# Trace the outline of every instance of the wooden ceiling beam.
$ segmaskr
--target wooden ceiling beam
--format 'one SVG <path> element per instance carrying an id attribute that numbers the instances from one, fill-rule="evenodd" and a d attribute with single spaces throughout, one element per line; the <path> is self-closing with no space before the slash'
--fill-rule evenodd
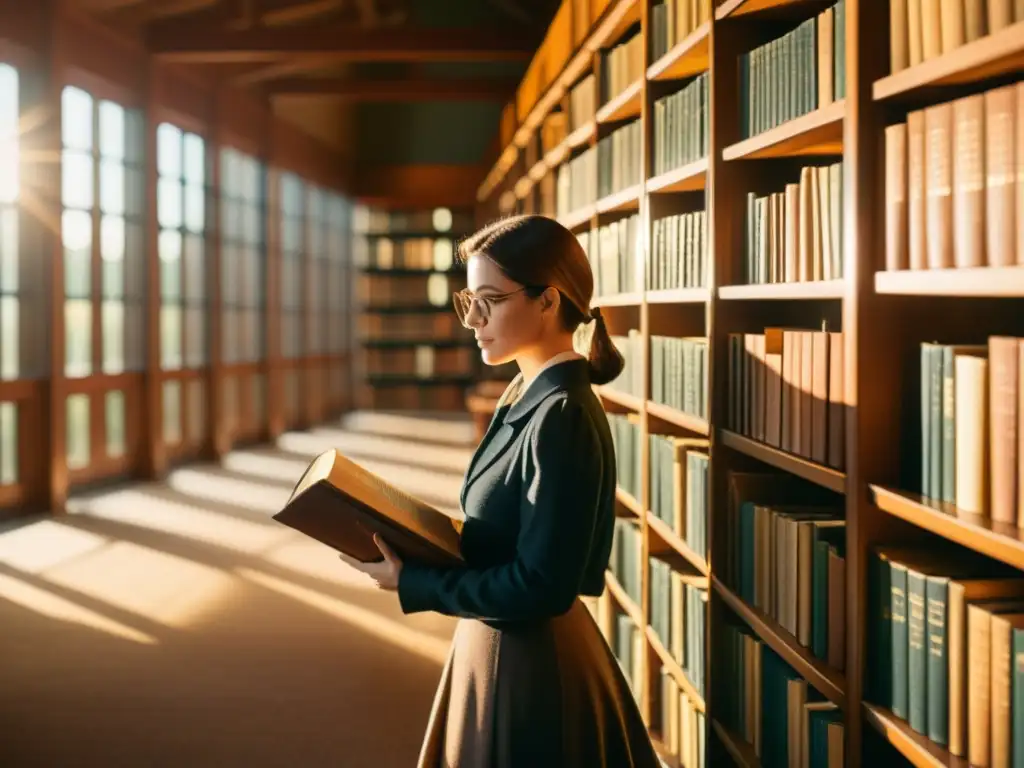
<path id="1" fill-rule="evenodd" d="M 265 87 L 267 94 L 274 96 L 303 95 L 327 96 L 358 102 L 478 101 L 490 101 L 505 102 L 515 91 L 517 81 L 478 79 L 449 80 L 418 78 L 410 78 L 394 80 L 361 80 L 322 77 L 318 78 L 289 78 L 267 83 Z"/>
<path id="2" fill-rule="evenodd" d="M 190 63 L 272 62 L 287 58 L 310 57 L 338 62 L 409 61 L 525 61 L 531 57 L 536 43 L 532 34 L 515 33 L 495 28 L 418 28 L 405 26 L 366 29 L 357 25 L 318 25 L 237 30 L 218 29 L 207 24 L 194 23 L 187 19 L 170 20 L 152 25 L 146 33 L 149 50 L 164 59 Z"/>

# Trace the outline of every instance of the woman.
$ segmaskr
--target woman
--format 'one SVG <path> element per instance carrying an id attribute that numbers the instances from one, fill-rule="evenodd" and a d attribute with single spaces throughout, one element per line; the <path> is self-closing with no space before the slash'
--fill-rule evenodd
<path id="1" fill-rule="evenodd" d="M 585 254 L 574 235 L 554 220 L 540 216 L 520 216 L 493 223 L 459 245 L 459 257 L 466 262 L 468 288 L 454 297 L 461 323 L 473 330 L 485 364 L 498 365 L 515 359 L 520 371 L 501 399 L 489 427 L 468 468 L 460 498 L 465 517 L 460 538 L 465 567 L 438 568 L 401 560 L 378 538 L 384 561 L 370 564 L 342 558 L 375 578 L 381 588 L 397 590 L 403 612 L 433 611 L 461 618 L 435 699 L 418 768 L 655 768 L 659 763 L 635 701 L 619 665 L 579 595 L 601 595 L 612 542 L 616 474 L 614 449 L 606 416 L 590 385 L 611 382 L 623 369 L 623 360 L 612 342 L 599 311 L 590 309 L 594 280 Z M 574 333 L 595 320 L 588 360 L 574 351 Z"/>

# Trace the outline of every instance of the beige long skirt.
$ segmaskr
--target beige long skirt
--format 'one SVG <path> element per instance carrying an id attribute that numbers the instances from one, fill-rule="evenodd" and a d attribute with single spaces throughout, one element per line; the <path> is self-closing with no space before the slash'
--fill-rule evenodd
<path id="1" fill-rule="evenodd" d="M 498 629 L 479 621 L 463 619 L 458 624 L 432 708 L 417 768 L 651 768 L 660 766 L 637 705 L 623 673 L 587 608 L 578 599 L 567 613 L 542 623 Z"/>

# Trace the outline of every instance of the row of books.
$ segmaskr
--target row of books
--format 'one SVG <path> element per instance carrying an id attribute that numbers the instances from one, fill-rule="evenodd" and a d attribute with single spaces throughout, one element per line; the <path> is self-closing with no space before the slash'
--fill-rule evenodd
<path id="1" fill-rule="evenodd" d="M 706 764 L 706 719 L 704 713 L 700 711 L 684 692 L 671 672 L 662 666 L 659 673 L 660 685 L 660 703 L 658 725 L 662 738 L 663 746 L 667 751 L 669 756 L 675 758 L 681 768 L 703 768 Z"/>
<path id="2" fill-rule="evenodd" d="M 441 306 L 452 303 L 452 293 L 465 285 L 464 275 L 453 275 L 438 273 L 428 275 L 396 276 L 373 273 L 362 273 L 357 276 L 357 290 L 364 303 L 370 306 Z"/>
<path id="3" fill-rule="evenodd" d="M 356 265 L 363 268 L 378 269 L 404 269 L 443 270 L 450 269 L 453 263 L 454 249 L 453 240 L 449 237 L 394 239 L 387 237 L 357 239 L 354 249 L 354 260 Z"/>
<path id="4" fill-rule="evenodd" d="M 751 137 L 845 97 L 846 44 L 845 39 L 845 0 L 839 0 L 834 6 L 803 22 L 791 31 L 740 56 L 740 108 L 741 128 L 744 138 Z"/>
<path id="5" fill-rule="evenodd" d="M 709 21 L 711 17 L 711 0 L 665 0 L 654 5 L 651 10 L 650 18 L 651 38 L 650 38 L 652 61 L 657 61 L 676 45 L 681 42 L 701 25 Z"/>
<path id="6" fill-rule="evenodd" d="M 652 290 L 703 287 L 707 285 L 709 280 L 707 214 L 704 209 L 695 212 L 666 216 L 653 221 L 651 253 L 647 271 L 647 289 Z"/>
<path id="7" fill-rule="evenodd" d="M 710 365 L 708 339 L 703 337 L 669 337 L 651 335 L 651 399 L 655 402 L 707 421 L 709 408 L 708 375 Z"/>
<path id="8" fill-rule="evenodd" d="M 1024 9 L 1012 0 L 912 0 L 899 0 L 890 3 L 890 37 L 891 71 L 895 73 L 952 51 L 964 45 L 996 32 L 1024 19 Z"/>
<path id="9" fill-rule="evenodd" d="M 435 376 L 469 376 L 473 372 L 474 362 L 476 355 L 475 351 L 467 347 L 437 348 L 427 345 L 422 345 L 417 347 L 392 349 L 367 348 L 362 351 L 364 369 L 368 375 L 389 375 L 396 374 L 427 378 Z"/>
<path id="10" fill-rule="evenodd" d="M 596 146 L 591 146 L 560 166 L 557 173 L 556 203 L 557 215 L 562 216 L 575 212 L 596 201 L 598 183 L 598 155 Z"/>
<path id="11" fill-rule="evenodd" d="M 594 277 L 594 296 L 601 297 L 636 291 L 638 287 L 637 271 L 636 267 L 640 245 L 640 214 L 633 214 L 616 221 L 578 234 L 577 237 L 588 256 Z"/>
<path id="12" fill-rule="evenodd" d="M 843 162 L 827 165 L 802 167 L 798 182 L 785 184 L 783 190 L 760 196 L 752 192 L 747 195 L 747 230 L 744 274 L 747 284 L 795 282 L 841 279 L 844 274 L 842 223 L 843 215 Z"/>
<path id="13" fill-rule="evenodd" d="M 643 79 L 645 72 L 643 53 L 643 37 L 638 32 L 628 39 L 620 42 L 604 53 L 601 72 L 603 101 L 606 103 L 613 99 L 634 83 Z"/>
<path id="14" fill-rule="evenodd" d="M 659 175 L 706 157 L 709 153 L 710 127 L 709 92 L 710 80 L 705 71 L 698 75 L 678 91 L 655 101 L 653 113 L 654 138 L 652 152 L 654 174 Z"/>
<path id="15" fill-rule="evenodd" d="M 625 363 L 623 370 L 618 377 L 606 386 L 610 389 L 637 397 L 643 397 L 644 387 L 643 354 L 643 339 L 638 329 L 630 329 L 626 335 L 612 335 L 610 338 L 622 355 Z"/>
<path id="16" fill-rule="evenodd" d="M 574 86 L 569 91 L 569 110 L 570 132 L 575 131 L 594 119 L 596 114 L 598 101 L 597 86 L 597 80 L 595 74 L 591 73 L 584 77 Z"/>
<path id="17" fill-rule="evenodd" d="M 642 138 L 641 121 L 635 120 L 616 129 L 599 140 L 596 146 L 598 162 L 598 181 L 597 192 L 599 199 L 643 182 L 643 173 L 641 145 Z"/>
<path id="18" fill-rule="evenodd" d="M 358 400 L 360 407 L 378 410 L 407 410 L 448 411 L 465 409 L 465 384 L 457 382 L 433 385 L 425 388 L 422 383 L 396 383 L 372 381 L 360 386 L 358 392 Z"/>
<path id="19" fill-rule="evenodd" d="M 366 235 L 382 235 L 427 232 L 464 232 L 471 231 L 474 225 L 474 215 L 471 210 L 391 210 L 356 205 L 352 213 L 352 228 L 354 233 Z"/>
<path id="20" fill-rule="evenodd" d="M 716 715 L 754 750 L 763 768 L 790 768 L 795 765 L 810 768 L 843 768 L 845 752 L 845 728 L 843 714 L 834 703 L 827 701 L 785 661 L 746 627 L 732 623 L 724 623 L 715 642 L 722 648 L 721 657 L 726 663 L 716 666 L 716 684 L 730 695 L 719 696 Z"/>
<path id="21" fill-rule="evenodd" d="M 708 612 L 708 590 L 686 582 L 667 562 L 658 558 L 651 558 L 649 567 L 650 583 L 650 626 L 674 660 L 679 663 L 685 676 L 699 696 L 704 697 L 706 623 Z"/>
<path id="22" fill-rule="evenodd" d="M 845 430 L 846 408 L 843 338 L 842 332 L 781 328 L 766 328 L 763 334 L 729 334 L 728 421 L 733 431 L 788 452 L 837 469 L 842 469 L 845 463 Z"/>
<path id="23" fill-rule="evenodd" d="M 906 121 L 885 128 L 886 270 L 912 270 L 1024 264 L 1024 198 L 1018 189 L 1019 149 L 1015 149 L 1024 120 L 1024 83 L 1017 83 L 908 112 Z"/>
<path id="24" fill-rule="evenodd" d="M 952 504 L 965 511 L 988 516 L 995 522 L 1024 527 L 1024 496 L 1020 488 L 1020 463 L 1024 453 L 1024 431 L 1020 427 L 1024 406 L 1024 389 L 1021 385 L 1021 373 L 1024 369 L 1024 338 L 989 337 L 986 343 L 962 345 L 921 343 L 920 393 L 921 398 L 921 493 L 931 499 Z"/>
<path id="25" fill-rule="evenodd" d="M 685 438 L 651 433 L 649 437 L 649 491 L 651 513 L 666 524 L 695 554 L 708 561 L 708 500 L 710 493 L 708 440 L 700 438 Z"/>
<path id="26" fill-rule="evenodd" d="M 637 500 L 641 499 L 640 490 L 642 477 L 640 464 L 641 456 L 641 432 L 638 414 L 622 414 L 608 413 L 607 415 L 615 449 L 618 486 Z"/>
<path id="27" fill-rule="evenodd" d="M 642 534 L 637 522 L 628 518 L 616 518 L 614 522 L 613 540 L 608 569 L 618 582 L 626 594 L 636 606 L 641 606 L 641 586 L 642 571 L 640 559 L 642 555 Z"/>
<path id="28" fill-rule="evenodd" d="M 430 313 L 413 313 L 397 315 L 373 314 L 358 314 L 355 319 L 357 337 L 364 342 L 414 340 L 428 339 L 438 341 L 448 341 L 466 337 L 467 332 L 461 325 L 454 313 L 428 312 Z"/>
<path id="29" fill-rule="evenodd" d="M 615 617 L 613 637 L 610 642 L 614 655 L 622 670 L 638 703 L 641 701 L 643 688 L 643 660 L 647 645 L 643 631 L 639 628 L 628 614 L 618 612 Z"/>
<path id="30" fill-rule="evenodd" d="M 1019 571 L 993 563 L 963 549 L 942 542 L 919 548 L 906 545 L 876 548 L 871 559 L 872 579 L 869 615 L 873 616 L 871 682 L 876 702 L 906 721 L 911 728 L 975 766 L 1017 765 L 1024 757 L 1024 669 L 1017 660 L 1024 651 L 1024 580 Z"/>

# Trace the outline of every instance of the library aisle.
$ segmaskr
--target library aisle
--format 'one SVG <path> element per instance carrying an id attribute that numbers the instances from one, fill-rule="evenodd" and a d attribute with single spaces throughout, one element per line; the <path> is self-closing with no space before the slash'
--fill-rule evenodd
<path id="1" fill-rule="evenodd" d="M 0 670 L 0 763 L 9 766 L 191 766 L 284 765 L 401 768 L 414 764 L 454 623 L 438 615 L 403 617 L 393 596 L 366 586 L 327 549 L 271 520 L 313 453 L 336 446 L 395 483 L 443 507 L 456 508 L 462 474 L 471 454 L 472 425 L 462 418 L 354 412 L 335 425 L 282 434 L 275 444 L 234 450 L 218 465 L 190 465 L 173 470 L 165 482 L 125 484 L 71 499 L 67 515 L 19 519 L 0 530 L 0 617 L 7 660 Z"/>

